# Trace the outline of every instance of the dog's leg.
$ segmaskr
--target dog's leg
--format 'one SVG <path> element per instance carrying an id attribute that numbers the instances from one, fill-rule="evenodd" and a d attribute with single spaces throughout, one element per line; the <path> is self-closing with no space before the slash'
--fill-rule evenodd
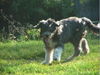
<path id="1" fill-rule="evenodd" d="M 61 60 L 61 56 L 63 49 L 62 47 L 58 47 L 56 48 L 55 48 L 54 52 L 53 59 L 59 61 Z"/>
<path id="2" fill-rule="evenodd" d="M 88 54 L 89 52 L 89 48 L 87 40 L 84 38 L 83 37 L 81 43 L 82 51 L 84 54 Z"/>
<path id="3" fill-rule="evenodd" d="M 51 50 L 47 49 L 45 51 L 45 60 L 41 63 L 44 64 L 51 64 L 53 60 L 53 57 L 54 49 L 49 49 Z"/>
<path id="4" fill-rule="evenodd" d="M 68 59 L 64 61 L 70 61 L 74 59 L 75 57 L 79 56 L 79 55 L 81 51 L 81 49 L 79 48 L 75 48 L 74 54 L 71 56 L 67 58 Z"/>
<path id="5" fill-rule="evenodd" d="M 81 51 L 82 51 L 81 44 L 80 45 L 81 41 L 80 40 L 79 44 L 76 44 L 74 45 L 75 47 L 73 55 L 67 58 L 68 59 L 64 61 L 70 61 L 74 59 L 75 57 L 79 56 Z"/>

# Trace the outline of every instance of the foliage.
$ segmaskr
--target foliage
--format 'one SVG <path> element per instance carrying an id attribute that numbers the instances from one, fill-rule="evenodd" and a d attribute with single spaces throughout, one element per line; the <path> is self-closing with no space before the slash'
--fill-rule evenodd
<path id="1" fill-rule="evenodd" d="M 40 38 L 39 37 L 40 33 L 39 35 L 39 30 L 35 29 L 30 29 L 32 30 L 27 30 L 27 34 L 28 40 L 39 40 Z"/>
<path id="2" fill-rule="evenodd" d="M 12 14 L 16 16 L 15 17 L 16 19 L 21 21 L 22 22 L 30 22 L 35 23 L 40 20 L 43 19 L 49 18 L 50 17 L 55 19 L 59 19 L 65 17 L 66 16 L 67 17 L 72 15 L 69 15 L 70 11 L 71 13 L 73 12 L 69 10 L 73 10 L 73 8 L 71 8 L 71 1 L 69 0 L 68 1 L 64 0 L 41 0 L 41 3 L 40 0 L 29 0 L 31 1 L 27 0 L 16 0 L 18 1 L 15 0 L 12 2 L 11 9 L 14 13 Z M 67 16 L 63 14 L 63 13 L 67 11 Z M 73 13 L 74 15 L 74 10 Z M 24 17 L 19 17 L 22 16 Z"/>
<path id="3" fill-rule="evenodd" d="M 93 20 L 98 20 L 98 7 L 99 9 L 98 2 L 99 4 L 98 0 L 0 0 L 0 41 L 1 41 L 9 39 L 10 34 L 11 35 L 15 35 L 13 36 L 17 38 L 15 39 L 19 39 L 21 38 L 25 39 L 26 36 L 29 35 L 33 37 L 33 35 L 27 34 L 26 30 L 27 31 L 29 31 L 28 27 L 27 27 L 28 25 L 26 24 L 31 24 L 35 25 L 38 21 L 43 20 L 41 19 L 54 18 L 56 20 L 61 20 L 59 19 L 66 18 L 72 16 L 79 16 L 79 17 L 83 16 L 88 17 Z M 36 35 L 34 38 L 36 38 L 37 37 L 37 32 Z M 32 39 L 29 37 L 28 37 L 28 38 Z M 17 28 L 17 32 L 16 30 Z M 30 31 L 32 31 L 31 29 Z M 34 32 L 33 34 L 35 34 Z M 37 38 L 38 39 L 40 37 Z"/>

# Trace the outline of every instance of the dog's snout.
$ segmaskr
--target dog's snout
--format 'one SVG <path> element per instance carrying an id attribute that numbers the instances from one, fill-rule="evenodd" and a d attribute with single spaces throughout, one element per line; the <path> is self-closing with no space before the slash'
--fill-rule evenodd
<path id="1" fill-rule="evenodd" d="M 39 36 L 43 38 L 48 38 L 49 36 L 49 34 L 43 34 Z"/>
<path id="2" fill-rule="evenodd" d="M 45 35 L 47 37 L 50 35 Z"/>
<path id="3" fill-rule="evenodd" d="M 47 34 L 42 37 L 47 38 L 50 36 Z"/>
<path id="4" fill-rule="evenodd" d="M 42 33 L 41 36 L 47 38 L 50 36 L 50 32 L 44 32 L 46 33 Z"/>

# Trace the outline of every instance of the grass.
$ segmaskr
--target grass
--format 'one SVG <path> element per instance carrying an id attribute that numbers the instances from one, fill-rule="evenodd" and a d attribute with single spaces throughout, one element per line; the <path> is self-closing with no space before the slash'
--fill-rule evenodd
<path id="1" fill-rule="evenodd" d="M 13 41 L 5 43 L 0 43 L 0 75 L 99 75 L 100 64 L 99 59 L 100 61 L 99 57 L 100 59 L 99 48 L 100 48 L 99 45 L 98 39 L 88 39 L 90 48 L 90 52 L 89 54 L 85 56 L 81 54 L 81 55 L 74 60 L 69 62 L 64 63 L 60 63 L 54 62 L 53 65 L 44 65 L 40 64 L 44 59 L 44 53 L 43 49 L 44 49 L 42 41 L 33 41 L 21 42 L 17 42 Z M 62 58 L 63 61 L 65 59 L 72 54 L 73 50 L 73 48 L 71 44 L 66 44 L 65 47 Z"/>

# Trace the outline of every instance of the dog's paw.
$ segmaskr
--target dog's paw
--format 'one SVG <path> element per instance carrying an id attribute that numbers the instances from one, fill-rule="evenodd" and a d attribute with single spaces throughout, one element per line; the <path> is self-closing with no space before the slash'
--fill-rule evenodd
<path id="1" fill-rule="evenodd" d="M 60 62 L 61 59 L 56 57 L 54 57 L 53 60 Z"/>
<path id="2" fill-rule="evenodd" d="M 49 65 L 53 64 L 45 61 L 44 61 L 40 64 L 44 64 L 45 66 L 45 64 Z"/>
<path id="3" fill-rule="evenodd" d="M 48 62 L 45 61 L 41 62 L 41 64 L 48 64 L 46 63 Z"/>

